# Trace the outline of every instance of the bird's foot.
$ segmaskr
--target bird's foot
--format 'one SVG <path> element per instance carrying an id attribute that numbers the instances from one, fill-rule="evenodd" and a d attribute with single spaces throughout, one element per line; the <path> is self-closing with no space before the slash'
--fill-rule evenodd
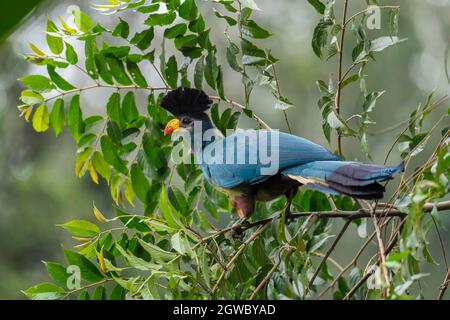
<path id="1" fill-rule="evenodd" d="M 232 235 L 234 239 L 241 240 L 244 238 L 245 234 L 245 227 L 250 223 L 245 219 L 247 218 L 240 218 L 233 224 L 232 229 Z"/>
<path id="2" fill-rule="evenodd" d="M 294 220 L 293 215 L 290 209 L 291 208 L 287 208 L 284 213 L 285 219 L 285 223 L 286 225 L 290 225 Z"/>

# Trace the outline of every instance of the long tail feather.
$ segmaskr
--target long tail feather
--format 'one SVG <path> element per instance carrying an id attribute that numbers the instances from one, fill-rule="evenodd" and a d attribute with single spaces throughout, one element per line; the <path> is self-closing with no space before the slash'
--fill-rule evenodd
<path id="1" fill-rule="evenodd" d="M 307 164 L 286 169 L 282 173 L 310 187 L 323 192 L 334 194 L 338 193 L 347 195 L 361 199 L 381 199 L 386 189 L 379 183 L 385 181 L 392 179 L 394 175 L 404 170 L 404 165 L 402 164 L 393 167 L 355 162 L 335 161 L 315 161 Z"/>

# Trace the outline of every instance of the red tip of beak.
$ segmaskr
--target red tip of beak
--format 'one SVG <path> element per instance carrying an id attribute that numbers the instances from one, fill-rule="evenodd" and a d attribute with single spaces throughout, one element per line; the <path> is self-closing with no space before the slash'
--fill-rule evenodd
<path id="1" fill-rule="evenodd" d="M 164 136 L 166 136 L 172 134 L 173 132 L 174 131 L 172 127 L 166 127 L 164 130 Z"/>

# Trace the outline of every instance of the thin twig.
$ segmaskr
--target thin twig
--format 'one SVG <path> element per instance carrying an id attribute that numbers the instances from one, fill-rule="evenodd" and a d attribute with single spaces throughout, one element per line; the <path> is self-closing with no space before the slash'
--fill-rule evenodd
<path id="1" fill-rule="evenodd" d="M 261 289 L 271 278 L 273 274 L 278 268 L 281 262 L 281 259 L 278 259 L 280 260 L 276 263 L 274 263 L 273 267 L 272 267 L 263 279 L 255 289 L 251 295 L 249 300 L 253 300 L 257 294 Z"/>
<path id="2" fill-rule="evenodd" d="M 370 276 L 371 275 L 370 273 L 366 273 L 355 285 L 354 287 L 350 289 L 350 290 L 344 298 L 344 300 L 349 300 L 356 292 L 367 280 Z M 397 231 L 393 233 L 393 238 L 389 244 L 386 249 L 385 254 L 388 255 L 396 245 L 397 244 L 397 240 L 395 235 L 401 230 L 403 226 L 406 222 L 406 218 L 404 218 L 401 222 L 397 228 Z M 381 263 L 381 259 L 379 257 L 377 263 L 377 265 Z"/>
<path id="3" fill-rule="evenodd" d="M 276 85 L 277 90 L 278 98 L 281 98 L 281 93 L 279 81 L 276 70 L 275 65 L 273 62 L 272 67 L 274 78 Z M 286 124 L 288 128 L 289 133 L 292 133 L 291 127 L 289 122 L 286 110 L 283 110 L 283 112 Z"/>
<path id="4" fill-rule="evenodd" d="M 235 107 L 237 107 L 243 110 L 245 109 L 249 110 L 248 108 L 230 99 L 226 99 L 224 100 L 218 96 L 210 96 L 211 99 L 219 101 L 224 101 L 229 104 Z M 268 125 L 259 117 L 253 113 L 253 117 L 258 124 L 265 129 L 270 130 L 272 130 L 269 125 Z"/>
<path id="5" fill-rule="evenodd" d="M 269 223 L 265 223 L 256 230 L 248 239 L 243 242 L 236 252 L 231 258 L 227 264 L 226 266 L 226 270 L 230 269 L 230 268 L 239 257 L 247 246 L 255 239 L 268 227 Z"/>
<path id="6" fill-rule="evenodd" d="M 388 287 L 390 287 L 390 283 L 388 273 L 385 266 L 385 254 L 386 254 L 384 246 L 383 239 L 382 241 L 381 229 L 378 223 L 378 219 L 379 218 L 372 214 L 372 218 L 375 230 L 377 241 L 378 246 L 379 256 L 381 263 L 381 272 L 385 282 Z M 376 210 L 376 204 L 374 208 L 373 207 L 373 212 L 377 211 Z"/>
<path id="7" fill-rule="evenodd" d="M 345 20 L 344 26 L 345 26 L 357 17 L 362 14 L 366 13 L 370 8 L 367 8 L 363 10 L 358 12 L 353 15 L 346 21 Z M 386 5 L 384 6 L 376 6 L 377 8 L 384 9 L 388 8 L 391 9 L 398 9 L 401 7 L 397 5 Z"/>
<path id="8" fill-rule="evenodd" d="M 346 22 L 348 7 L 348 0 L 345 0 L 344 5 L 342 17 L 342 26 L 339 50 L 338 71 L 338 76 L 337 83 L 338 83 L 336 91 L 335 103 L 336 113 L 339 115 L 341 111 L 341 87 L 340 83 L 342 82 L 342 78 L 344 53 L 344 46 L 346 27 Z M 342 156 L 342 135 L 338 131 L 338 150 L 339 156 Z"/>
<path id="9" fill-rule="evenodd" d="M 308 289 L 310 289 L 313 285 L 314 281 L 319 273 L 321 269 L 328 259 L 338 243 L 341 239 L 351 222 L 351 220 L 347 219 L 340 232 L 323 258 L 320 263 L 315 272 L 311 278 L 308 285 Z"/>
<path id="10" fill-rule="evenodd" d="M 450 268 L 449 268 L 446 276 L 440 288 L 440 291 L 438 296 L 438 300 L 442 300 L 449 285 L 450 279 Z"/>
<path id="11" fill-rule="evenodd" d="M 162 91 L 166 91 L 171 89 L 167 87 L 149 87 L 127 86 L 106 85 L 102 84 L 97 84 L 95 85 L 89 86 L 81 88 L 78 88 L 66 91 L 56 95 L 49 97 L 44 100 L 44 104 L 45 103 L 51 100 L 71 94 L 75 93 L 79 93 L 97 88 L 102 88 L 118 90 L 141 90 Z"/>

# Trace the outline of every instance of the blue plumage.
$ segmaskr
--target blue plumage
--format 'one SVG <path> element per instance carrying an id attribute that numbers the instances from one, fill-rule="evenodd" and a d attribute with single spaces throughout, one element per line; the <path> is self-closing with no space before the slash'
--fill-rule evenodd
<path id="1" fill-rule="evenodd" d="M 284 133 L 264 130 L 237 131 L 225 138 L 208 142 L 202 141 L 201 148 L 194 149 L 205 177 L 211 184 L 234 195 L 233 204 L 241 218 L 248 217 L 253 213 L 255 200 L 269 201 L 285 194 L 288 198 L 287 215 L 294 194 L 299 186 L 304 185 L 322 192 L 335 195 L 341 194 L 362 199 L 379 199 L 383 197 L 384 187 L 379 183 L 389 180 L 404 169 L 403 164 L 394 167 L 356 162 L 344 161 L 323 147 L 303 138 Z M 194 89 L 180 88 L 170 92 L 162 101 L 161 105 L 179 119 L 180 126 L 190 131 L 192 140 L 197 138 L 194 132 L 194 122 L 202 123 L 202 133 L 214 126 L 206 113 L 212 102 L 204 92 Z M 173 132 L 173 127 L 166 127 L 165 132 Z"/>
<path id="2" fill-rule="evenodd" d="M 209 172 L 208 177 L 215 184 L 226 189 L 235 187 L 241 184 L 253 184 L 267 179 L 270 175 L 262 174 L 261 169 L 269 168 L 270 164 L 264 163 L 263 158 L 266 153 L 271 157 L 270 150 L 277 150 L 279 155 L 277 165 L 278 169 L 271 174 L 276 175 L 280 170 L 308 163 L 319 160 L 339 160 L 339 158 L 323 147 L 303 138 L 288 134 L 279 132 L 273 132 L 265 130 L 240 131 L 223 139 L 210 144 L 203 149 L 203 161 L 207 163 L 211 163 L 213 157 L 220 158 L 217 164 L 207 164 L 203 165 L 204 171 Z M 217 157 L 214 151 L 220 148 L 223 150 L 222 156 Z M 233 163 L 230 164 L 226 158 L 228 156 L 232 155 Z M 257 154 L 255 163 L 251 163 L 251 156 Z M 238 163 L 239 156 L 245 159 L 245 163 Z M 267 141 L 267 146 L 261 146 L 261 140 Z M 262 155 L 261 157 L 259 151 L 263 149 Z"/>

